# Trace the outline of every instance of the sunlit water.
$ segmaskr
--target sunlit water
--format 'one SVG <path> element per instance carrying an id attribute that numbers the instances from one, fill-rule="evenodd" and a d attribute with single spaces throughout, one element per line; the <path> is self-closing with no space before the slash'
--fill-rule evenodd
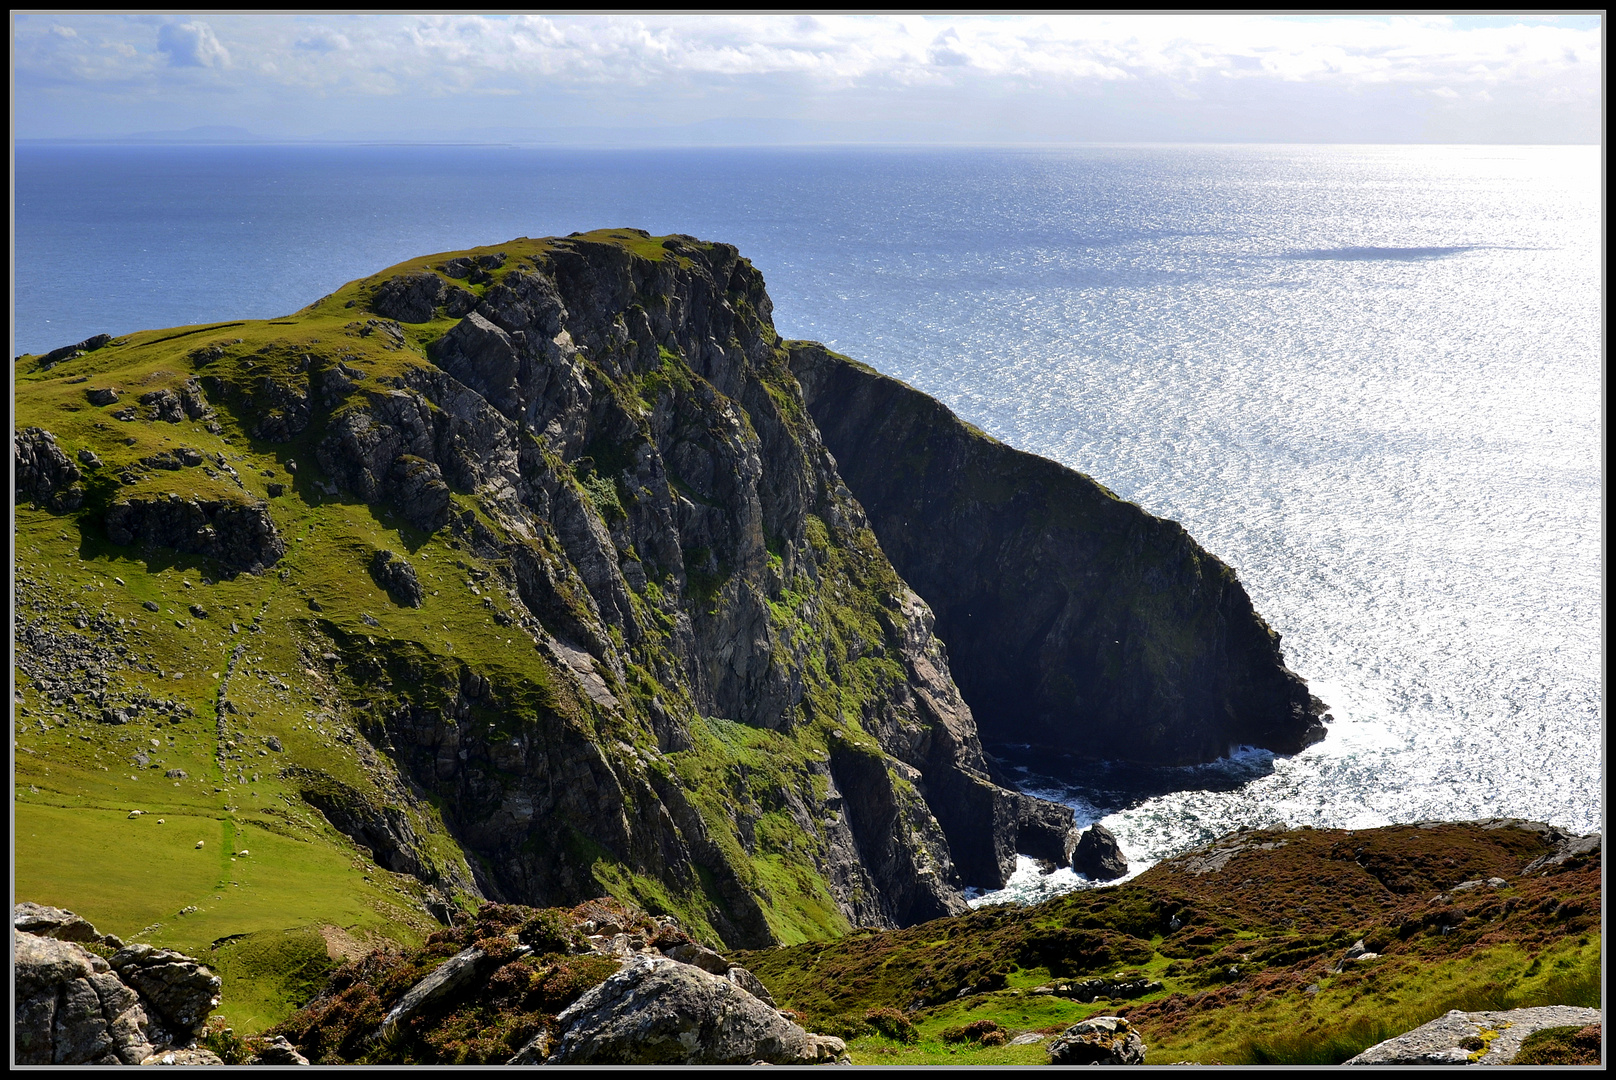
<path id="1" fill-rule="evenodd" d="M 17 152 L 15 351 L 37 351 L 108 331 L 287 313 L 350 279 L 420 253 L 619 224 L 733 242 L 765 272 L 782 333 L 819 339 L 935 395 L 1002 440 L 1082 469 L 1152 512 L 1177 519 L 1234 568 L 1335 720 L 1326 741 L 1290 759 L 1253 751 L 1197 769 L 1146 770 L 1067 763 L 1018 774 L 1027 790 L 1058 798 L 1116 832 L 1135 869 L 1241 825 L 1287 823 L 1358 827 L 1434 818 L 1529 817 L 1584 831 L 1602 826 L 1601 200 L 1596 148 L 1137 148 L 1028 153 L 744 152 L 581 154 L 493 149 L 23 149 Z M 1028 862 L 1007 896 L 1081 885 L 1069 871 L 1045 879 Z"/>

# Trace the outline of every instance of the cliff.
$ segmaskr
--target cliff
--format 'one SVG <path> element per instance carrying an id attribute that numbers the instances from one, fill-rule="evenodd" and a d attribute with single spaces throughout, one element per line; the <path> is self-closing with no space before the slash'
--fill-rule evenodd
<path id="1" fill-rule="evenodd" d="M 1070 811 L 1003 786 L 953 674 L 964 663 L 974 694 L 1013 684 L 1025 669 L 988 634 L 937 635 L 933 603 L 951 628 L 978 610 L 991 623 L 1047 583 L 1065 642 L 1097 614 L 1118 623 L 1123 652 L 1062 669 L 1106 705 L 1093 730 L 1150 714 L 1149 754 L 1199 758 L 1232 739 L 1301 746 L 1298 686 L 1231 577 L 1178 530 L 1112 500 L 1084 479 L 976 436 L 928 399 L 777 335 L 761 275 L 730 246 L 616 230 L 419 258 L 350 284 L 289 317 L 96 337 L 16 364 L 17 876 L 28 896 L 80 910 L 122 936 L 215 952 L 226 985 L 269 985 L 251 971 L 298 970 L 309 943 L 282 930 L 313 922 L 335 951 L 378 933 L 410 944 L 487 900 L 549 906 L 614 895 L 730 948 L 829 938 L 855 927 L 899 927 L 965 911 L 964 887 L 1001 885 L 1020 852 L 1066 866 L 1077 842 Z M 934 533 L 959 528 L 961 537 L 931 549 L 906 537 L 830 402 L 875 421 L 886 408 L 855 376 L 895 401 L 891 440 L 864 452 L 906 455 L 904 439 L 941 448 L 936 470 L 915 472 Z M 1195 683 L 1154 684 L 1180 667 L 1235 687 L 1171 710 Z M 1113 561 L 1070 561 L 1075 528 L 1094 518 L 1087 545 Z M 957 557 L 966 608 L 930 563 Z M 983 700 L 994 738 L 1007 738 L 1006 712 Z M 1205 719 L 1232 700 L 1235 723 Z M 1024 652 L 1052 636 L 1007 639 Z"/>
<path id="2" fill-rule="evenodd" d="M 924 603 L 892 568 L 809 419 L 758 272 L 729 245 L 614 231 L 418 259 L 352 284 L 288 318 L 103 337 L 18 363 L 19 670 L 28 791 L 23 812 L 61 835 L 60 812 L 89 803 L 203 815 L 227 830 L 217 844 L 295 861 L 296 843 L 355 850 L 395 875 L 384 888 L 360 863 L 330 870 L 332 904 L 352 889 L 406 898 L 388 926 L 492 899 L 558 905 L 609 893 L 677 916 L 698 935 L 734 946 L 829 936 L 855 926 L 898 926 L 964 910 L 963 887 L 1000 885 L 1022 852 L 1068 865 L 1076 840 L 1070 812 L 998 785 Z M 199 903 L 134 896 L 118 901 L 169 927 L 182 906 L 222 914 L 224 895 Z M 48 887 L 63 867 L 29 856 L 31 895 L 85 907 L 82 897 Z M 85 866 L 127 839 L 99 835 L 66 861 Z M 92 909 L 89 914 L 127 934 L 141 922 Z"/>
<path id="3" fill-rule="evenodd" d="M 1002 444 L 960 420 L 933 398 L 814 343 L 790 342 L 787 347 L 810 413 L 893 566 L 931 606 L 956 680 L 983 737 L 991 742 L 1036 744 L 1085 757 L 1182 764 L 1210 761 L 1240 744 L 1291 754 L 1324 737 L 1323 705 L 1284 664 L 1277 636 L 1257 613 L 1231 568 L 1199 546 L 1178 523 L 1154 517 L 1081 473 Z"/>

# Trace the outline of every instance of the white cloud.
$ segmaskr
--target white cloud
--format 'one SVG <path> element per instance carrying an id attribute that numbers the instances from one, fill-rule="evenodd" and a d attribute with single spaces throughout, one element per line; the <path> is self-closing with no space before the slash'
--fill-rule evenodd
<path id="1" fill-rule="evenodd" d="M 294 48 L 323 53 L 347 51 L 353 48 L 350 39 L 345 35 L 327 27 L 315 27 L 295 40 Z"/>
<path id="2" fill-rule="evenodd" d="M 112 16 L 19 16 L 14 22 L 19 133 L 26 129 L 30 93 L 81 94 L 86 115 L 96 93 L 194 94 L 198 68 L 220 89 L 278 104 L 264 114 L 278 127 L 331 116 L 333 103 L 379 117 L 408 101 L 412 122 L 454 115 L 453 99 L 472 94 L 490 124 L 550 123 L 575 125 L 688 123 L 741 116 L 929 123 L 941 131 L 977 115 L 982 124 L 1038 129 L 1031 112 L 1082 97 L 1085 116 L 1120 118 L 1108 129 L 1151 137 L 1125 117 L 1170 116 L 1175 138 L 1210 129 L 1195 118 L 1241 114 L 1257 125 L 1266 103 L 1302 94 L 1322 109 L 1332 100 L 1360 113 L 1364 94 L 1388 94 L 1384 108 L 1492 109 L 1520 116 L 1566 102 L 1597 140 L 1603 44 L 1597 20 L 1468 23 L 1447 18 L 1338 16 L 1298 19 L 1242 15 L 1077 15 L 949 16 L 897 15 L 515 16 L 209 16 L 207 22 Z M 523 99 L 527 112 L 494 103 L 496 98 Z M 1251 138 L 1281 129 L 1247 125 Z"/>
<path id="3" fill-rule="evenodd" d="M 217 38 L 212 28 L 204 22 L 164 23 L 158 30 L 158 50 L 168 55 L 171 65 L 178 67 L 227 67 L 230 63 L 229 53 Z"/>

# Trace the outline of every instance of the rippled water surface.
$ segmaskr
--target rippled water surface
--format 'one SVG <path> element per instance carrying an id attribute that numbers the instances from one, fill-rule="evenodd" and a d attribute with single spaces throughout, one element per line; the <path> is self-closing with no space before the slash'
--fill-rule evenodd
<path id="1" fill-rule="evenodd" d="M 725 152 L 586 155 L 513 149 L 251 148 L 17 150 L 15 351 L 39 351 L 101 332 L 287 313 L 355 277 L 420 253 L 619 224 L 733 242 L 765 272 L 782 333 L 819 339 L 935 395 L 1002 440 L 1077 467 L 1156 514 L 1175 518 L 1233 567 L 1282 640 L 1288 661 L 1334 709 L 1329 739 L 1292 759 L 1255 751 L 1186 771 L 1023 762 L 1023 784 L 1113 828 L 1136 868 L 1240 825 L 1277 822 L 1357 827 L 1424 819 L 1516 815 L 1589 831 L 1602 823 L 1600 174 L 1597 148 L 1316 147 L 1091 149 L 1057 153 Z M 1074 877 L 1041 879 L 1029 864 L 1012 892 L 1078 884 Z"/>

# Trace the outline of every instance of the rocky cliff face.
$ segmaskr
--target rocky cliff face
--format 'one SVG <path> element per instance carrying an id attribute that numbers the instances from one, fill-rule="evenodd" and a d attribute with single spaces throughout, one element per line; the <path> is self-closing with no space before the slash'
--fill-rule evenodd
<path id="1" fill-rule="evenodd" d="M 854 925 L 893 927 L 964 911 L 963 887 L 1001 885 L 1021 853 L 1069 866 L 1077 840 L 1070 811 L 1011 791 L 984 752 L 979 734 L 1151 760 L 1204 760 L 1236 741 L 1294 750 L 1318 736 L 1317 710 L 1230 572 L 1171 523 L 1152 518 L 1079 475 L 979 436 L 930 399 L 815 347 L 780 340 L 760 274 L 730 246 L 619 230 L 414 260 L 350 285 L 286 319 L 142 333 L 17 363 L 19 430 L 14 434 L 23 598 L 35 615 L 20 638 L 24 754 L 122 803 L 141 778 L 83 766 L 116 759 L 168 771 L 148 810 L 193 797 L 273 836 L 325 843 L 309 811 L 415 889 L 395 888 L 442 921 L 478 897 L 546 906 L 615 894 L 733 947 L 828 936 Z"/>
<path id="2" fill-rule="evenodd" d="M 1066 865 L 1076 840 L 1070 812 L 998 784 L 925 603 L 893 569 L 810 419 L 757 271 L 730 246 L 619 230 L 414 261 L 349 286 L 285 321 L 231 324 L 229 338 L 191 330 L 136 336 L 52 365 L 35 413 L 67 401 L 59 420 L 18 436 L 19 475 L 42 508 L 75 481 L 67 452 L 94 450 L 81 526 L 158 576 L 180 558 L 271 616 L 229 623 L 212 702 L 222 781 L 250 787 L 240 750 L 273 739 L 288 749 L 274 779 L 387 867 L 446 893 L 538 904 L 573 903 L 608 892 L 663 910 L 735 947 L 830 934 L 852 925 L 898 926 L 964 910 L 963 886 L 1002 884 L 1020 851 Z M 86 411 L 75 367 L 90 361 L 109 408 L 138 384 L 146 410 Z M 280 642 L 243 636 L 274 625 L 295 653 L 273 674 L 255 654 Z M 172 625 L 183 636 L 224 631 L 200 601 Z M 441 826 L 466 856 L 464 865 L 432 847 Z M 303 617 L 274 615 L 296 596 Z"/>
<path id="3" fill-rule="evenodd" d="M 1230 568 L 1198 545 L 1177 523 L 1154 517 L 1080 473 L 1004 445 L 964 423 L 933 398 L 813 343 L 787 343 L 809 411 L 893 565 L 936 612 L 938 634 L 948 646 L 954 675 L 984 737 L 991 742 L 1032 743 L 1087 757 L 1183 764 L 1212 760 L 1234 745 L 1254 745 L 1290 754 L 1324 737 L 1323 706 L 1284 664 L 1277 635 L 1263 622 Z"/>

